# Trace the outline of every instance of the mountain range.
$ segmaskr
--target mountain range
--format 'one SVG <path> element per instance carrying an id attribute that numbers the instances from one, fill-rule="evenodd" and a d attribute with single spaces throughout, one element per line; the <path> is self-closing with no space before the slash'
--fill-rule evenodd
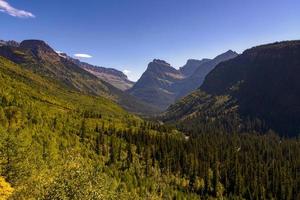
<path id="1" fill-rule="evenodd" d="M 0 40 L 0 56 L 39 76 L 52 82 L 67 90 L 74 91 L 91 96 L 101 96 L 119 104 L 128 111 L 145 115 L 152 115 L 167 109 L 160 117 L 163 122 L 181 124 L 184 129 L 192 129 L 199 132 L 212 128 L 228 132 L 241 132 L 246 131 L 265 132 L 271 129 L 284 136 L 297 136 L 300 132 L 300 95 L 300 83 L 298 78 L 300 62 L 300 41 L 287 41 L 253 47 L 245 51 L 240 55 L 230 50 L 212 59 L 204 59 L 200 60 L 190 59 L 183 67 L 176 69 L 165 61 L 157 59 L 150 62 L 147 69 L 136 83 L 131 82 L 122 72 L 114 69 L 94 66 L 80 61 L 62 53 L 56 53 L 46 42 L 39 40 L 25 40 L 20 43 L 13 41 L 4 41 Z"/>
<path id="2" fill-rule="evenodd" d="M 165 61 L 157 59 L 155 59 L 150 63 L 149 63 L 148 67 L 141 77 L 131 89 L 129 89 L 129 93 L 138 98 L 150 104 L 160 108 L 162 110 L 166 109 L 166 108 L 177 100 L 193 91 L 201 85 L 203 81 L 205 76 L 219 63 L 233 58 L 239 54 L 230 50 L 212 59 L 206 59 L 198 60 L 192 59 L 188 60 L 186 64 L 178 70 L 173 67 Z"/>
<path id="3" fill-rule="evenodd" d="M 194 76 L 199 69 L 208 73 L 203 80 L 200 75 L 198 87 L 182 99 L 178 91 L 176 98 L 180 98 L 162 114 L 153 116 L 157 111 L 155 107 L 141 101 L 129 94 L 130 90 L 123 91 L 86 70 L 81 62 L 63 54 L 58 54 L 45 42 L 38 40 L 27 40 L 20 43 L 10 42 L 1 42 L 0 49 L 0 172 L 0 200 L 4 193 L 11 199 L 190 199 L 298 199 L 300 148 L 299 133 L 300 123 L 300 82 L 298 77 L 300 64 L 300 41 L 290 41 L 264 45 L 252 48 L 237 56 L 230 51 L 212 60 L 189 60 L 185 66 L 177 70 L 165 61 L 155 59 L 150 63 L 139 84 L 144 83 L 157 88 L 158 93 L 147 94 L 159 104 L 166 90 L 176 86 Z M 225 56 L 227 61 L 220 62 Z"/>
<path id="4" fill-rule="evenodd" d="M 0 55 L 20 65 L 25 68 L 46 78 L 56 82 L 63 87 L 90 95 L 99 95 L 111 99 L 124 107 L 124 108 L 137 113 L 151 113 L 156 111 L 156 108 L 147 104 L 115 87 L 111 84 L 82 68 L 84 64 L 80 62 L 79 64 L 73 59 L 60 55 L 56 52 L 46 43 L 40 40 L 25 40 L 20 43 L 13 42 L 14 45 L 9 45 L 12 44 L 4 41 L 0 47 Z"/>
<path id="5" fill-rule="evenodd" d="M 57 52 L 60 56 L 69 60 L 94 75 L 98 77 L 98 78 L 107 82 L 119 89 L 123 91 L 127 90 L 133 86 L 134 82 L 129 80 L 127 76 L 122 72 L 113 68 L 109 68 L 92 65 L 88 63 L 80 61 L 79 59 L 76 59 L 67 55 L 67 54 L 61 52 Z"/>
<path id="6" fill-rule="evenodd" d="M 169 107 L 165 114 L 165 121 L 171 121 L 180 120 L 186 127 L 203 123 L 209 124 L 211 122 L 212 126 L 217 126 L 217 124 L 222 124 L 231 130 L 244 131 L 255 130 L 259 132 L 263 132 L 272 129 L 284 136 L 297 136 L 300 132 L 300 81 L 299 77 L 300 71 L 300 41 L 286 41 L 254 47 L 247 50 L 235 58 L 219 64 L 207 75 L 204 82 L 199 89 L 187 96 L 177 103 Z"/>

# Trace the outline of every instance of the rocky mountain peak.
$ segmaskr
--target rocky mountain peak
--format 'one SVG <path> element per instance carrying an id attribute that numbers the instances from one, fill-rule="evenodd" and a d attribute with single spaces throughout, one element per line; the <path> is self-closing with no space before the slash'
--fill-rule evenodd
<path id="1" fill-rule="evenodd" d="M 151 62 L 153 63 L 161 65 L 170 66 L 172 66 L 170 64 L 163 60 L 157 59 L 155 59 Z"/>
<path id="2" fill-rule="evenodd" d="M 153 61 L 149 63 L 147 68 L 146 72 L 150 72 L 158 74 L 167 73 L 165 72 L 174 73 L 180 73 L 168 63 L 166 61 L 158 59 L 154 59 Z"/>
<path id="3" fill-rule="evenodd" d="M 219 62 L 221 60 L 228 60 L 234 58 L 239 55 L 237 52 L 230 50 L 226 51 L 226 52 L 221 54 L 214 58 L 215 61 Z"/>
<path id="4" fill-rule="evenodd" d="M 39 40 L 25 40 L 20 43 L 20 47 L 25 49 L 38 50 L 49 51 L 53 51 L 54 53 L 54 51 L 45 41 Z"/>
<path id="5" fill-rule="evenodd" d="M 45 60 L 49 62 L 59 62 L 60 60 L 60 56 L 45 42 L 41 40 L 25 40 L 20 43 L 20 48 L 29 51 L 36 57 L 42 60 Z"/>

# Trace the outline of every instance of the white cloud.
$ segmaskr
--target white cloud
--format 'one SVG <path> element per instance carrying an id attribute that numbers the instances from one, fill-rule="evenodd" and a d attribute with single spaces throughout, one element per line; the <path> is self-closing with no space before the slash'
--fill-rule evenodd
<path id="1" fill-rule="evenodd" d="M 131 72 L 130 70 L 125 69 L 124 71 L 123 69 L 123 73 L 128 76 Z"/>
<path id="2" fill-rule="evenodd" d="M 79 54 L 74 54 L 75 57 L 80 58 L 92 58 L 92 56 L 88 54 L 77 53 Z"/>
<path id="3" fill-rule="evenodd" d="M 35 15 L 29 12 L 22 10 L 17 9 L 13 7 L 7 2 L 3 0 L 0 0 L 0 11 L 8 14 L 14 17 L 25 18 L 34 18 L 35 16 Z"/>

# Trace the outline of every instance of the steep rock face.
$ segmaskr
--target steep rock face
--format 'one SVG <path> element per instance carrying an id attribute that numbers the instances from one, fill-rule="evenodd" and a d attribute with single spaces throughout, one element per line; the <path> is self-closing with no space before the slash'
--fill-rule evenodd
<path id="1" fill-rule="evenodd" d="M 177 70 L 165 61 L 155 59 L 149 64 L 147 69 L 138 81 L 129 92 L 133 95 L 149 103 L 158 107 L 162 110 L 166 109 L 170 105 L 182 97 L 188 94 L 199 87 L 202 83 L 205 77 L 217 64 L 221 62 L 235 57 L 238 54 L 232 51 L 229 51 L 225 53 L 220 55 L 213 59 L 205 59 L 199 60 L 191 59 L 187 61 L 186 65 Z"/>
<path id="2" fill-rule="evenodd" d="M 237 57 L 226 62 L 223 62 L 216 66 L 207 76 L 202 86 L 200 87 L 199 92 L 203 92 L 208 95 L 199 95 L 192 99 L 197 105 L 197 108 L 191 104 L 190 106 L 181 104 L 173 105 L 165 115 L 171 114 L 179 119 L 193 118 L 201 121 L 201 113 L 207 113 L 212 107 L 208 108 L 196 102 L 202 102 L 203 98 L 209 95 L 217 99 L 230 99 L 231 104 L 230 105 L 225 102 L 222 103 L 222 110 L 215 108 L 215 118 L 226 110 L 234 110 L 240 116 L 241 124 L 237 126 L 246 128 L 250 126 L 254 127 L 259 125 L 258 129 L 262 128 L 265 131 L 270 128 L 285 136 L 297 136 L 300 132 L 300 81 L 299 77 L 300 71 L 300 41 L 287 41 L 255 47 L 247 50 L 242 54 Z M 176 113 L 184 113 L 180 116 L 176 116 Z M 185 100 L 192 98 L 187 97 Z M 179 110 L 184 109 L 184 112 Z M 252 123 L 255 121 L 259 123 Z"/>
<path id="3" fill-rule="evenodd" d="M 173 102 L 176 96 L 176 94 L 172 87 L 174 83 L 178 81 L 183 79 L 185 77 L 181 73 L 166 62 L 161 60 L 156 59 L 149 63 L 147 70 L 146 70 L 138 81 L 129 91 L 131 94 L 148 103 L 154 105 L 163 109 L 165 108 Z"/>

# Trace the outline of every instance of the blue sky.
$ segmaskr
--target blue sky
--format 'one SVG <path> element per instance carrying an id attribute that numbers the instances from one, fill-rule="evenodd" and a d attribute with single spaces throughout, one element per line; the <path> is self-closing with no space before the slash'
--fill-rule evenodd
<path id="1" fill-rule="evenodd" d="M 128 75 L 130 79 L 135 80 L 143 73 L 149 62 L 155 58 L 163 59 L 177 67 L 184 65 L 187 59 L 192 58 L 200 59 L 206 57 L 211 58 L 229 49 L 240 52 L 252 46 L 276 41 L 300 39 L 300 0 L 179 0 L 65 0 L 0 0 L 0 23 L 1 27 L 0 38 L 6 40 L 40 39 L 44 40 L 57 50 L 65 52 L 70 55 L 79 54 L 87 54 L 93 56 L 89 58 L 82 58 L 82 60 L 97 65 L 130 71 Z"/>

